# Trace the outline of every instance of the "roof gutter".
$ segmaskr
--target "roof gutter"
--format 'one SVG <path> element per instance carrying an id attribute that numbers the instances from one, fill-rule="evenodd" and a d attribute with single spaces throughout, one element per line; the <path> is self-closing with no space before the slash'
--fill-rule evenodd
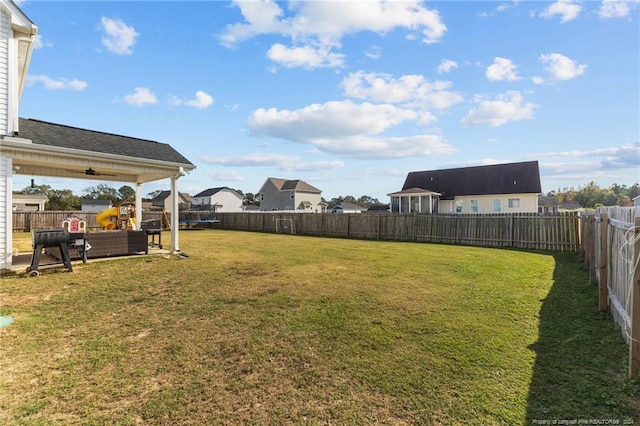
<path id="1" fill-rule="evenodd" d="M 69 148 L 64 148 L 47 145 L 35 144 L 29 139 L 0 135 L 2 142 L 2 149 L 9 148 L 17 149 L 28 152 L 39 153 L 48 153 L 75 156 L 81 156 L 103 160 L 110 160 L 128 164 L 135 163 L 140 163 L 157 166 L 161 166 L 173 168 L 178 168 L 180 172 L 185 173 L 193 170 L 197 167 L 193 164 L 179 163 L 136 157 L 135 161 L 128 156 Z"/>

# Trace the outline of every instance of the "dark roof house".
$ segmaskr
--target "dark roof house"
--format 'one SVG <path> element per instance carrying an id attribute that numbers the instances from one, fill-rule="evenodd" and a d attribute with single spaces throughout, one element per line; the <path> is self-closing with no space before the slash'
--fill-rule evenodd
<path id="1" fill-rule="evenodd" d="M 538 161 L 523 162 L 436 170 L 410 172 L 407 176 L 401 191 L 388 194 L 391 198 L 391 211 L 395 213 L 435 213 L 439 212 L 472 213 L 517 213 L 538 211 L 537 198 L 541 191 Z"/>
<path id="2" fill-rule="evenodd" d="M 538 161 L 525 162 L 458 168 L 425 171 L 409 172 L 401 191 L 406 191 L 415 188 L 440 193 L 440 200 L 453 200 L 456 196 L 524 193 L 533 193 L 538 194 L 542 192 L 541 188 Z"/>

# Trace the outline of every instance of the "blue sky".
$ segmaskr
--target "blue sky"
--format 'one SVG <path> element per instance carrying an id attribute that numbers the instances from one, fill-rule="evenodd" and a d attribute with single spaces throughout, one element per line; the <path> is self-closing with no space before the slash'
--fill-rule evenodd
<path id="1" fill-rule="evenodd" d="M 159 1 L 20 1 L 19 6 L 40 29 L 20 107 L 19 116 L 168 143 L 198 167 L 179 181 L 180 190 L 194 195 L 207 188 L 225 186 L 256 193 L 268 177 L 303 180 L 319 188 L 326 200 L 342 195 L 369 195 L 388 203 L 388 193 L 400 190 L 409 171 L 511 162 L 539 160 L 543 192 L 595 182 L 604 188 L 614 183 L 630 185 L 640 181 L 640 4 L 636 1 L 582 1 L 534 2 L 450 1 L 446 2 L 353 0 L 272 2 L 268 1 Z M 36 182 L 77 193 L 97 182 L 36 177 Z M 143 185 L 144 193 L 169 188 L 168 180 Z M 15 176 L 14 189 L 26 187 L 32 176 Z M 116 188 L 127 183 L 106 182 Z"/>

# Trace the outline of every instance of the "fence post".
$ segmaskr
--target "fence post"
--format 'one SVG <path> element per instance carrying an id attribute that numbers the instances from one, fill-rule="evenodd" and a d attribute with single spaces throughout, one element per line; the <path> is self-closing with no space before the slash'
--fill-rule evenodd
<path id="1" fill-rule="evenodd" d="M 598 284 L 599 286 L 599 307 L 600 311 L 606 310 L 608 306 L 608 227 L 608 213 L 601 213 L 600 218 L 600 254 L 599 252 L 600 260 L 600 279 Z"/>
<path id="2" fill-rule="evenodd" d="M 640 217 L 635 217 L 633 240 L 634 242 L 632 264 L 634 268 L 631 283 L 630 335 L 629 354 L 629 378 L 635 378 L 640 377 L 640 268 L 638 263 L 640 259 Z"/>
<path id="3" fill-rule="evenodd" d="M 509 247 L 513 247 L 514 245 L 514 214 L 510 214 L 509 219 Z"/>
<path id="4" fill-rule="evenodd" d="M 588 242 L 587 240 L 587 254 L 586 259 L 588 267 L 589 275 L 589 283 L 596 283 L 595 268 L 595 215 L 588 216 L 587 225 L 588 228 L 587 233 Z"/>

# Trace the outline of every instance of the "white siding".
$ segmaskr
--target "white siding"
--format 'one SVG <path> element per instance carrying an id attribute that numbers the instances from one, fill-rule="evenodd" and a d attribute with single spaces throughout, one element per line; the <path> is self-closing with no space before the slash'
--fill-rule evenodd
<path id="1" fill-rule="evenodd" d="M 11 21 L 10 17 L 4 10 L 0 8 L 0 134 L 6 135 L 8 131 L 8 124 L 9 116 L 8 112 L 9 104 L 9 94 L 8 89 L 9 83 L 9 44 L 12 36 Z"/>
<path id="2" fill-rule="evenodd" d="M 0 270 L 10 269 L 12 262 L 12 211 L 11 206 L 12 202 L 11 198 L 12 194 L 12 159 L 2 154 L 0 156 L 0 230 Z"/>
<path id="3" fill-rule="evenodd" d="M 494 200 L 500 200 L 501 209 L 500 213 L 538 213 L 537 194 L 498 194 L 496 195 L 468 196 L 457 196 L 453 202 L 447 200 L 439 202 L 439 213 L 451 213 L 455 212 L 456 202 L 462 202 L 462 213 L 494 213 Z M 519 199 L 519 207 L 509 207 L 509 199 Z M 477 200 L 478 212 L 472 212 L 471 210 L 471 200 Z"/>
<path id="4" fill-rule="evenodd" d="M 294 201 L 293 206 L 299 206 L 303 202 L 309 202 L 311 205 L 311 209 L 305 212 L 313 212 L 311 213 L 321 212 L 320 201 L 321 203 L 321 194 L 314 193 L 296 192 Z"/>
<path id="5" fill-rule="evenodd" d="M 222 190 L 211 196 L 211 205 L 217 205 L 216 212 L 242 212 L 242 196 L 235 191 L 227 190 Z"/>

